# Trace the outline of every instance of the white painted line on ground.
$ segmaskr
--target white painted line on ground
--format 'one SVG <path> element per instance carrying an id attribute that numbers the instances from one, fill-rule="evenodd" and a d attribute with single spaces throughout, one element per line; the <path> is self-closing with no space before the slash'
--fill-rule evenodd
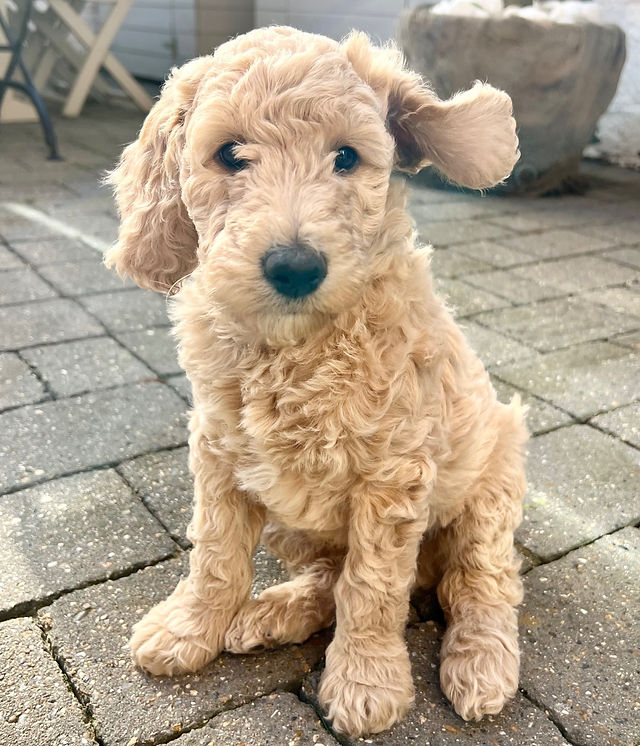
<path id="1" fill-rule="evenodd" d="M 8 211 L 34 222 L 50 228 L 57 234 L 63 235 L 67 237 L 79 240 L 100 253 L 104 253 L 109 248 L 111 244 L 96 237 L 88 234 L 50 216 L 43 212 L 23 203 L 9 202 L 0 202 L 0 206 Z"/>

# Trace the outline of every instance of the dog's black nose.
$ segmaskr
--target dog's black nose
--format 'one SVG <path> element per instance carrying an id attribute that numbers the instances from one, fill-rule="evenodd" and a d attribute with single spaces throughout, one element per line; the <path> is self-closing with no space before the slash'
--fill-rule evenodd
<path id="1" fill-rule="evenodd" d="M 318 288 L 327 275 L 327 260 L 325 255 L 305 246 L 296 245 L 291 247 L 275 247 L 264 254 L 262 258 L 262 268 L 264 276 L 277 292 L 288 298 L 299 298 L 309 295 Z"/>

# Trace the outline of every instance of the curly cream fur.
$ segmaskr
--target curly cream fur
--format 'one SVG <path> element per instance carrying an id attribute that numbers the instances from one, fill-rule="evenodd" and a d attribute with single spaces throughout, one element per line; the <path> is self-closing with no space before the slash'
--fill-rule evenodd
<path id="1" fill-rule="evenodd" d="M 442 647 L 441 687 L 464 719 L 498 711 L 517 686 L 518 654 L 515 609 L 521 593 L 512 541 L 524 490 L 523 452 L 526 436 L 520 403 L 499 404 L 485 371 L 431 285 L 428 249 L 416 246 L 402 186 L 389 178 L 393 166 L 415 171 L 429 162 L 460 184 L 481 188 L 507 177 L 518 155 L 509 97 L 483 84 L 444 103 L 402 65 L 396 50 L 374 48 L 363 34 L 353 34 L 341 44 L 284 27 L 256 30 L 175 71 L 135 143 L 129 146 L 111 176 L 122 217 L 120 239 L 106 260 L 147 288 L 167 289 L 186 275 L 173 305 L 181 362 L 193 386 L 194 404 L 190 426 L 190 465 L 196 479 L 190 575 L 137 625 L 130 643 L 135 661 L 152 673 L 169 674 L 200 668 L 224 648 L 242 653 L 304 638 L 337 620 L 318 695 L 336 729 L 355 735 L 385 730 L 406 713 L 414 694 L 404 635 L 410 592 L 414 584 L 435 584 L 449 623 Z M 261 275 L 260 258 L 270 247 L 303 242 L 328 256 L 328 276 L 313 294 L 295 301 L 281 299 Z M 263 542 L 284 560 L 292 579 L 249 601 L 253 551 L 262 534 Z M 250 166 L 230 174 L 213 156 L 229 140 Z M 358 150 L 361 161 L 351 174 L 334 173 L 335 150 L 345 144 Z"/>

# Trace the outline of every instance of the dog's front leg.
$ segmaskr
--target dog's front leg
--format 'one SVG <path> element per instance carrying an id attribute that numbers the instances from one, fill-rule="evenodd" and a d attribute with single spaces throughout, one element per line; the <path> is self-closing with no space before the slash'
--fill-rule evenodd
<path id="1" fill-rule="evenodd" d="M 409 607 L 409 596 L 415 572 L 416 555 L 425 523 L 416 519 L 415 505 L 406 510 L 389 509 L 389 499 L 365 490 L 353 499 L 349 536 L 349 546 L 343 570 L 335 588 L 336 608 L 336 630 L 334 639 L 327 651 L 325 668 L 319 688 L 319 698 L 336 730 L 355 736 L 379 732 L 388 728 L 403 717 L 413 700 L 413 685 L 409 658 L 404 639 L 404 633 Z"/>
<path id="2" fill-rule="evenodd" d="M 190 441 L 191 466 L 195 477 L 195 493 L 194 512 L 188 535 L 194 546 L 190 555 L 190 572 L 187 579 L 181 580 L 170 597 L 156 606 L 135 626 L 130 645 L 134 661 L 152 674 L 165 675 L 197 670 L 217 656 L 224 646 L 224 636 L 236 612 L 249 596 L 253 569 L 252 557 L 264 523 L 264 509 L 251 501 L 234 487 L 230 466 L 213 454 L 205 439 L 194 434 Z"/>

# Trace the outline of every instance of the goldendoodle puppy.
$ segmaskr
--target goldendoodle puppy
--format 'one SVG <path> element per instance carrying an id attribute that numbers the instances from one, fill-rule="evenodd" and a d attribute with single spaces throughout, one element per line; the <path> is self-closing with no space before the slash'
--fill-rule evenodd
<path id="1" fill-rule="evenodd" d="M 365 34 L 354 33 L 341 43 L 281 26 L 253 31 L 174 71 L 138 136 L 111 175 L 121 215 L 120 239 L 106 260 L 143 287 L 177 293 L 174 305 L 180 360 L 193 386 L 194 406 L 190 423 L 190 466 L 195 476 L 195 507 L 189 535 L 193 543 L 189 577 L 137 624 L 130 644 L 136 663 L 155 675 L 197 670 L 225 649 L 240 653 L 304 639 L 336 620 L 335 636 L 329 647 L 318 696 L 335 728 L 353 735 L 385 730 L 405 714 L 413 699 L 411 667 L 403 635 L 413 586 L 435 584 L 448 624 L 442 645 L 440 677 L 443 691 L 465 720 L 497 712 L 517 688 L 519 659 L 515 608 L 522 596 L 512 541 L 525 487 L 523 452 L 526 435 L 520 403 L 499 404 L 485 371 L 431 285 L 428 249 L 416 246 L 402 185 L 389 180 L 393 168 L 415 172 L 430 163 L 452 181 L 480 190 L 507 178 L 519 154 L 509 96 L 483 84 L 441 102 L 417 75 L 403 69 L 398 51 L 373 47 Z M 260 540 L 286 563 L 292 579 L 249 600 L 253 553 Z"/>

